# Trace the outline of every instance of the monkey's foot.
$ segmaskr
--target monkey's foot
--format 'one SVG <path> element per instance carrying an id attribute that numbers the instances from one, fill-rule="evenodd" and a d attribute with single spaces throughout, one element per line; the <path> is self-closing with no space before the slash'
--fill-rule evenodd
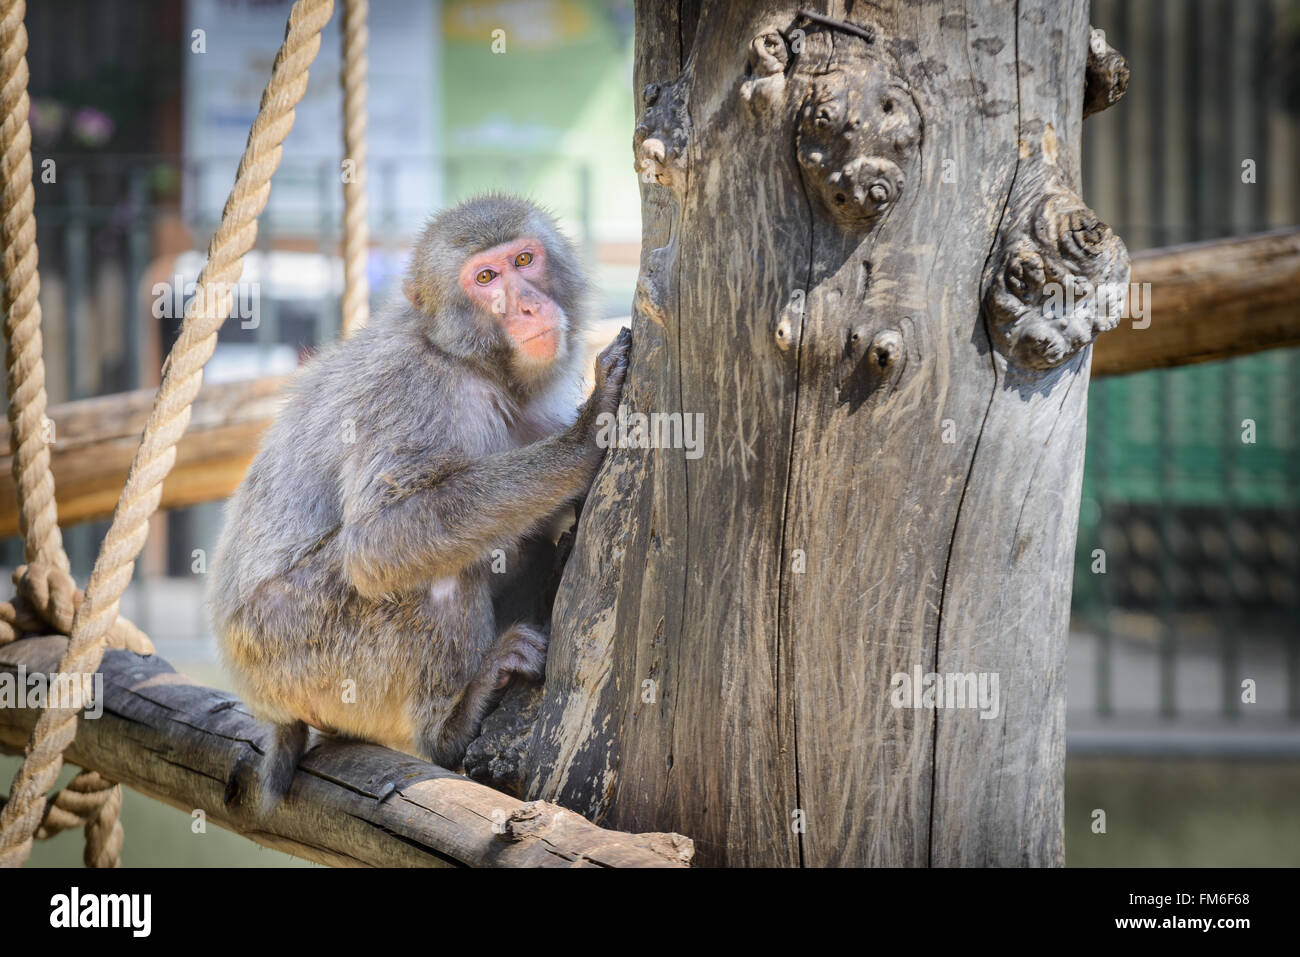
<path id="1" fill-rule="evenodd" d="M 529 625 L 515 624 L 498 638 L 492 664 L 496 671 L 493 687 L 497 690 L 504 689 L 513 677 L 517 676 L 527 681 L 541 681 L 544 677 L 548 635 L 543 631 Z"/>

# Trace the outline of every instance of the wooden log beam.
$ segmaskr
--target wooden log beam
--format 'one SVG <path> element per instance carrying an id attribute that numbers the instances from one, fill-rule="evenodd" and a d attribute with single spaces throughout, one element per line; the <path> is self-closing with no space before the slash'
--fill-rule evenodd
<path id="1" fill-rule="evenodd" d="M 1150 283 L 1150 296 L 1141 302 L 1151 325 L 1139 329 L 1144 320 L 1126 320 L 1094 344 L 1092 376 L 1101 377 L 1229 358 L 1275 348 L 1300 345 L 1300 227 L 1253 236 L 1144 251 L 1132 256 L 1132 283 Z M 151 389 L 55 405 L 48 412 L 56 427 L 52 457 L 61 521 L 65 524 L 110 517 L 153 400 Z M 178 462 L 163 486 L 162 509 L 225 498 L 237 487 L 276 411 L 286 377 L 276 376 L 204 387 L 195 405 L 191 425 L 178 447 Z M 0 535 L 15 535 L 18 529 L 10 456 L 0 459 Z M 629 320 L 623 318 L 598 322 L 590 342 L 593 355 Z M 8 448 L 8 426 L 0 423 L 0 448 Z"/>
<path id="2" fill-rule="evenodd" d="M 155 390 L 147 389 L 51 406 L 47 414 L 54 424 L 52 458 L 60 523 L 67 525 L 112 515 L 153 402 Z M 177 448 L 177 463 L 163 485 L 161 508 L 174 508 L 223 498 L 232 492 L 241 480 L 277 410 L 286 377 L 276 376 L 204 387 L 194 405 L 189 429 Z M 18 534 L 18 518 L 11 456 L 5 455 L 0 466 L 0 536 Z M 8 425 L 0 429 L 0 448 L 9 449 Z"/>
<path id="3" fill-rule="evenodd" d="M 234 696 L 193 683 L 156 656 L 144 657 L 122 651 L 108 651 L 103 660 L 102 716 L 82 719 L 66 758 L 190 814 L 202 809 L 207 820 L 268 847 L 324 864 L 347 866 L 602 867 L 686 867 L 693 853 L 692 841 L 677 834 L 628 834 L 602 829 L 574 813 L 541 801 L 527 804 L 424 761 L 374 745 L 324 739 L 304 757 L 287 800 L 266 819 L 253 824 L 237 821 L 223 801 L 237 762 L 259 747 L 266 730 Z M 39 711 L 13 705 L 19 667 L 28 676 L 53 672 L 68 642 L 62 635 L 23 639 L 0 648 L 0 752 L 21 753 Z"/>
<path id="4" fill-rule="evenodd" d="M 1092 375 L 1114 375 L 1229 358 L 1275 348 L 1300 345 L 1300 227 L 1265 234 L 1144 251 L 1132 256 L 1132 284 L 1150 283 L 1150 302 L 1144 302 L 1145 320 L 1123 320 L 1115 330 L 1099 338 L 1094 346 Z M 1149 327 L 1138 328 L 1149 318 Z"/>

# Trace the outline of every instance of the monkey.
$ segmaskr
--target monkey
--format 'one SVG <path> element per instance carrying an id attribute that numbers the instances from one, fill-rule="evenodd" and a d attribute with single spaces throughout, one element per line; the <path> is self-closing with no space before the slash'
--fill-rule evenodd
<path id="1" fill-rule="evenodd" d="M 269 814 L 286 794 L 309 738 L 309 729 L 372 741 L 457 770 L 482 721 L 512 681 L 543 680 L 548 634 L 532 622 L 496 623 L 494 560 L 518 555 L 584 495 L 606 452 L 597 442 L 597 418 L 618 408 L 632 343 L 627 328 L 596 358 L 594 390 L 579 410 L 589 286 L 575 249 L 548 213 L 521 197 L 487 193 L 431 218 L 414 245 L 403 292 L 354 335 L 318 352 L 296 373 L 283 406 L 224 515 L 208 605 L 226 668 L 253 713 L 273 726 L 269 746 L 236 768 L 226 800 L 236 808 Z"/>

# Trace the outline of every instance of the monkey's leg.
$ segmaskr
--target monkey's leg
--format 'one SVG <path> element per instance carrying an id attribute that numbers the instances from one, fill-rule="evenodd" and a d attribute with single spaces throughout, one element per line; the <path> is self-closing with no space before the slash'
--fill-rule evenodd
<path id="1" fill-rule="evenodd" d="M 511 626 L 498 637 L 486 654 L 478 671 L 465 689 L 451 713 L 442 723 L 431 722 L 421 731 L 418 741 L 420 748 L 435 763 L 452 770 L 460 767 L 466 749 L 479 732 L 483 719 L 500 700 L 512 679 L 517 678 L 527 681 L 541 681 L 544 677 L 548 634 L 534 627 L 523 623 Z"/>
<path id="2" fill-rule="evenodd" d="M 268 815 L 278 806 L 289 790 L 300 759 L 306 748 L 309 732 L 307 725 L 300 720 L 289 723 L 272 725 L 272 732 L 264 754 L 244 755 L 237 764 L 227 789 L 226 802 L 240 812 L 260 819 Z"/>

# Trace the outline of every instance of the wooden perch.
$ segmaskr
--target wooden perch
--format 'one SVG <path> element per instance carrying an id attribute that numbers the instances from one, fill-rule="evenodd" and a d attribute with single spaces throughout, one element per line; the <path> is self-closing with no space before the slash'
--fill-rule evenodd
<path id="1" fill-rule="evenodd" d="M 96 769 L 108 777 L 190 814 L 202 808 L 207 820 L 275 849 L 317 862 L 336 866 L 611 867 L 678 867 L 690 864 L 693 842 L 677 834 L 630 834 L 602 829 L 577 814 L 545 802 L 524 803 L 424 761 L 374 745 L 325 738 L 304 757 L 288 799 L 268 818 L 252 826 L 236 821 L 222 801 L 237 761 L 259 747 L 266 730 L 234 696 L 195 684 L 159 658 L 109 650 L 103 659 L 103 714 L 97 718 L 83 718 L 66 756 L 71 763 Z M 21 665 L 28 676 L 52 672 L 68 643 L 63 636 L 31 637 L 0 647 L 0 681 L 11 682 Z M 0 707 L 0 750 L 21 754 L 39 712 L 28 708 Z"/>
<path id="2" fill-rule="evenodd" d="M 61 404 L 50 408 L 47 414 L 54 424 L 52 459 L 60 522 L 66 525 L 110 516 L 116 504 L 156 393 L 148 389 Z M 274 418 L 286 377 L 276 376 L 204 387 L 194 406 L 190 425 L 178 447 L 176 465 L 164 483 L 160 508 L 173 508 L 224 498 L 236 488 L 257 450 L 263 433 Z M 0 535 L 18 534 L 18 517 L 10 456 L 5 455 L 0 472 Z M 8 450 L 8 424 L 0 428 L 0 443 Z"/>
<path id="3" fill-rule="evenodd" d="M 1101 336 L 1094 346 L 1092 375 L 1114 375 L 1229 358 L 1269 349 L 1300 345 L 1300 229 L 1293 228 L 1273 233 L 1151 250 L 1132 254 L 1132 284 L 1150 283 L 1150 301 L 1142 303 L 1149 327 L 1136 329 L 1134 320 L 1122 320 L 1116 329 Z"/>
<path id="4" fill-rule="evenodd" d="M 1150 327 L 1136 329 L 1131 318 L 1097 339 L 1093 352 L 1092 376 L 1107 376 L 1228 358 L 1274 348 L 1300 345 L 1300 228 L 1252 236 L 1133 253 L 1131 283 L 1151 283 L 1151 297 L 1142 303 Z M 52 460 L 61 521 L 67 524 L 111 516 L 154 395 L 150 389 L 52 406 L 49 413 L 56 426 Z M 276 376 L 204 387 L 194 407 L 191 425 L 179 444 L 177 465 L 164 484 L 161 508 L 171 508 L 224 498 L 235 490 L 274 416 L 285 377 Z M 17 511 L 9 456 L 0 465 L 0 535 L 18 534 Z M 593 356 L 626 320 L 599 322 L 591 335 Z M 8 447 L 8 426 L 0 423 L 0 447 Z"/>

